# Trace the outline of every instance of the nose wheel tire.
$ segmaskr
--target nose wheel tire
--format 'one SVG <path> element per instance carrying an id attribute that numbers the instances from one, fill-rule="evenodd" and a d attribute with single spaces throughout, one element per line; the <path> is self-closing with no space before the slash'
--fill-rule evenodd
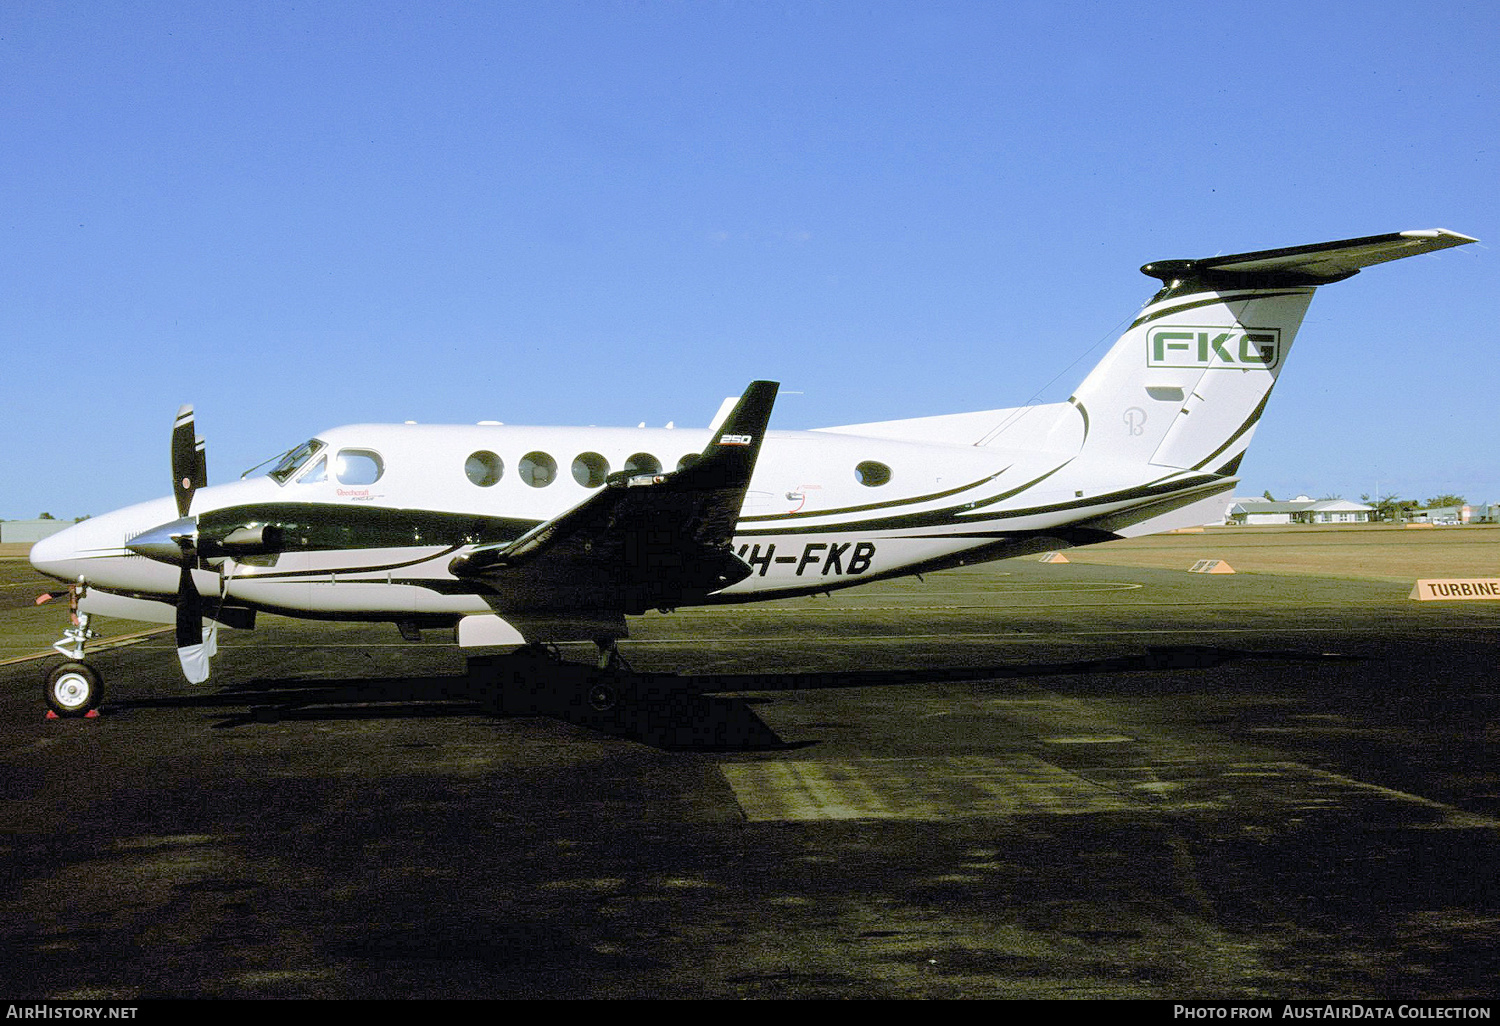
<path id="1" fill-rule="evenodd" d="M 60 717 L 82 717 L 99 706 L 103 697 L 102 681 L 97 671 L 86 663 L 72 661 L 62 663 L 49 670 L 44 680 L 44 693 L 48 707 Z"/>

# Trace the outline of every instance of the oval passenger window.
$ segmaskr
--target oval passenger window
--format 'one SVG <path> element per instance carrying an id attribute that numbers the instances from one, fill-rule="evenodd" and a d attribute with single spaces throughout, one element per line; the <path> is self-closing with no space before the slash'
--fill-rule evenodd
<path id="1" fill-rule="evenodd" d="M 609 461 L 600 454 L 593 452 L 586 452 L 577 456 L 572 462 L 572 475 L 577 483 L 587 488 L 596 488 L 603 485 L 609 472 Z"/>
<path id="2" fill-rule="evenodd" d="M 472 453 L 467 459 L 465 465 L 466 476 L 474 484 L 481 487 L 491 487 L 503 477 L 504 465 L 500 457 L 493 452 L 482 450 Z"/>
<path id="3" fill-rule="evenodd" d="M 365 485 L 372 484 L 379 480 L 383 473 L 383 461 L 378 454 L 370 450 L 354 449 L 344 449 L 339 452 L 336 463 L 336 472 L 339 483 L 353 485 Z"/>
<path id="4" fill-rule="evenodd" d="M 533 452 L 523 456 L 518 465 L 518 472 L 524 482 L 530 486 L 537 488 L 546 487 L 555 479 L 557 466 L 555 459 L 545 452 Z"/>
<path id="5" fill-rule="evenodd" d="M 661 471 L 661 463 L 656 457 L 645 453 L 635 453 L 627 459 L 624 469 L 633 475 L 638 474 L 655 474 Z"/>

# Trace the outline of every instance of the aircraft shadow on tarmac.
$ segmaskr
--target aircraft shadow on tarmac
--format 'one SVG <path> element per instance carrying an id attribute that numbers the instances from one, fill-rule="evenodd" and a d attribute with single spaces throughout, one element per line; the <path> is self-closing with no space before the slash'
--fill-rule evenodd
<path id="1" fill-rule="evenodd" d="M 250 680 L 209 695 L 134 699 L 109 703 L 114 712 L 148 708 L 201 708 L 235 710 L 214 725 L 220 730 L 272 722 L 491 716 L 508 717 L 545 716 L 665 750 L 794 750 L 817 742 L 785 743 L 751 708 L 769 699 L 732 697 L 736 693 L 998 681 L 1070 676 L 1069 691 L 1119 690 L 1119 674 L 1141 674 L 1130 681 L 1129 689 L 1142 693 L 1164 693 L 1202 687 L 1201 680 L 1188 682 L 1170 671 L 1211 668 L 1248 659 L 1300 662 L 1362 658 L 1328 653 L 1247 651 L 1209 646 L 1152 647 L 1142 654 L 1059 663 L 817 672 L 682 675 L 668 673 L 602 672 L 581 663 L 495 658 L 466 675 L 348 679 L 321 681 L 294 678 Z M 592 689 L 603 681 L 614 690 L 612 706 L 598 709 Z"/>

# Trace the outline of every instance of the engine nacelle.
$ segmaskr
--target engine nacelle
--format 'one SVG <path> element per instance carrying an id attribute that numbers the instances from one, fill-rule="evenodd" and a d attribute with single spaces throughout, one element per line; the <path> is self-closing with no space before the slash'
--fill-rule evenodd
<path id="1" fill-rule="evenodd" d="M 526 644 L 526 640 L 519 630 L 496 614 L 478 614 L 463 617 L 458 624 L 456 630 L 458 645 L 463 648 L 492 648 L 520 646 Z"/>

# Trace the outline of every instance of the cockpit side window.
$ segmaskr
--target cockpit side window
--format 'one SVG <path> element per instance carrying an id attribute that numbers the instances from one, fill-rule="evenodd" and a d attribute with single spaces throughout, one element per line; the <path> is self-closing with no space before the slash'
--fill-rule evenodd
<path id="1" fill-rule="evenodd" d="M 299 484 L 319 483 L 327 480 L 327 456 L 320 456 L 312 468 L 302 475 L 298 480 Z"/>
<path id="2" fill-rule="evenodd" d="M 280 484 L 285 484 L 318 451 L 324 447 L 324 443 L 315 437 L 285 454 L 274 468 L 269 472 L 269 476 Z"/>
<path id="3" fill-rule="evenodd" d="M 375 483 L 383 474 L 384 466 L 382 458 L 374 451 L 362 449 L 343 449 L 339 451 L 336 463 L 336 472 L 339 483 L 351 485 L 366 485 Z"/>

